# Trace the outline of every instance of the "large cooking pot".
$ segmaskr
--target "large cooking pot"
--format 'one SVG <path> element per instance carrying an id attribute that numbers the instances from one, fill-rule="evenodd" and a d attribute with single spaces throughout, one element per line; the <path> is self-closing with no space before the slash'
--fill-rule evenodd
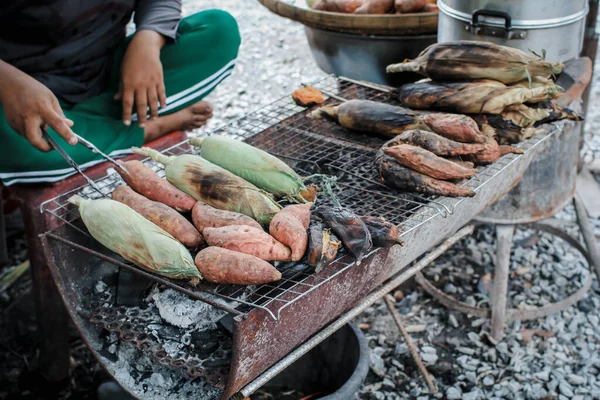
<path id="1" fill-rule="evenodd" d="M 564 61 L 578 57 L 582 49 L 585 26 L 585 18 L 588 12 L 588 0 L 437 0 L 440 11 L 438 30 L 438 43 L 457 40 L 473 40 L 488 41 L 526 51 L 532 50 L 539 54 L 545 49 L 547 59 L 553 61 Z"/>

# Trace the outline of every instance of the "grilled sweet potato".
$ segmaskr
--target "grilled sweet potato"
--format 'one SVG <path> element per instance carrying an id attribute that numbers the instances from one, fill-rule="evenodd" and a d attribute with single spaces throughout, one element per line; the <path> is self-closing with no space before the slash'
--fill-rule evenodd
<path id="1" fill-rule="evenodd" d="M 324 11 L 344 13 L 369 14 L 384 14 L 390 11 L 394 5 L 394 0 L 318 0 L 313 4 L 312 8 L 317 10 Z"/>
<path id="2" fill-rule="evenodd" d="M 157 175 L 152 169 L 137 160 L 132 160 L 123 163 L 129 174 L 124 171 L 117 168 L 117 172 L 121 175 L 122 178 L 133 190 L 149 199 L 162 203 L 179 211 L 191 211 L 196 202 L 191 196 L 178 189 L 166 180 Z"/>
<path id="3" fill-rule="evenodd" d="M 260 224 L 251 218 L 245 215 L 231 211 L 220 210 L 202 202 L 198 201 L 192 210 L 192 219 L 196 228 L 201 232 L 208 227 L 212 228 L 235 225 L 242 225 L 249 226 L 263 230 Z"/>
<path id="4" fill-rule="evenodd" d="M 308 236 L 307 231 L 310 219 L 310 208 L 313 203 L 287 206 L 274 216 L 270 224 L 269 233 L 277 240 L 291 249 L 291 261 L 298 261 L 303 257 L 306 251 L 308 243 Z"/>
<path id="5" fill-rule="evenodd" d="M 188 248 L 195 248 L 203 242 L 203 238 L 196 228 L 184 217 L 176 211 L 170 207 L 161 203 L 150 200 L 135 192 L 128 186 L 120 185 L 112 192 L 112 199 L 125 204 L 143 216 L 147 219 L 163 229 Z"/>
<path id="6" fill-rule="evenodd" d="M 371 235 L 365 223 L 350 209 L 341 207 L 327 207 L 321 206 L 316 211 L 317 216 L 340 238 L 345 248 L 359 261 L 366 255 L 373 245 Z"/>
<path id="7" fill-rule="evenodd" d="M 443 137 L 435 133 L 422 130 L 409 130 L 397 136 L 385 144 L 384 147 L 390 147 L 399 144 L 405 143 L 420 147 L 433 153 L 439 156 L 455 156 L 476 153 L 484 150 L 487 148 L 485 144 L 474 144 L 460 143 Z"/>
<path id="8" fill-rule="evenodd" d="M 426 0 L 395 0 L 395 8 L 397 13 L 414 13 L 422 11 L 427 4 Z"/>
<path id="9" fill-rule="evenodd" d="M 493 145 L 489 148 L 481 152 L 467 156 L 468 160 L 480 165 L 485 165 L 490 164 L 495 162 L 504 155 L 512 153 L 517 154 L 524 154 L 523 150 L 513 146 L 505 145 L 500 146 L 494 139 L 488 138 L 488 142 Z"/>
<path id="10" fill-rule="evenodd" d="M 216 228 L 204 228 L 203 233 L 209 246 L 216 246 L 243 253 L 252 255 L 266 261 L 291 261 L 291 249 L 279 242 L 267 233 L 260 229 L 248 226 L 237 226 L 233 225 Z"/>
<path id="11" fill-rule="evenodd" d="M 402 166 L 394 159 L 380 151 L 376 158 L 376 164 L 383 182 L 388 186 L 402 191 L 422 193 L 428 195 L 438 195 L 452 197 L 472 197 L 476 194 L 472 189 L 456 185 L 452 183 L 436 179 L 425 175 Z"/>
<path id="12" fill-rule="evenodd" d="M 361 220 L 365 223 L 371 235 L 374 247 L 389 247 L 396 244 L 403 246 L 404 242 L 399 238 L 399 230 L 397 226 L 387 221 L 383 217 L 361 216 Z"/>
<path id="13" fill-rule="evenodd" d="M 208 247 L 197 254 L 195 258 L 195 263 L 199 271 L 207 281 L 220 284 L 257 285 L 277 281 L 281 279 L 281 273 L 269 263 L 251 255 L 241 253 L 217 247 Z"/>
<path id="14" fill-rule="evenodd" d="M 423 115 L 424 122 L 436 133 L 451 140 L 464 143 L 484 143 L 485 139 L 481 134 L 475 121 L 471 118 L 465 115 L 445 113 L 433 113 L 429 114 Z"/>
<path id="15" fill-rule="evenodd" d="M 388 13 L 393 10 L 394 4 L 394 0 L 366 0 L 364 4 L 360 7 L 356 9 L 355 14 L 375 14 L 379 15 Z"/>
<path id="16" fill-rule="evenodd" d="M 315 267 L 315 272 L 319 272 L 333 261 L 337 255 L 341 242 L 334 234 L 323 228 L 322 223 L 316 223 L 309 228 L 308 262 L 308 266 Z"/>
<path id="17" fill-rule="evenodd" d="M 305 107 L 312 106 L 318 104 L 322 104 L 325 100 L 321 92 L 315 88 L 310 86 L 308 86 L 298 89 L 292 93 L 292 97 L 296 104 L 300 106 Z"/>
<path id="18" fill-rule="evenodd" d="M 406 144 L 382 148 L 384 153 L 392 157 L 404 166 L 433 178 L 444 180 L 462 179 L 470 177 L 476 174 L 477 170 L 463 167 L 453 162 L 437 156 L 433 153 L 419 147 Z"/>

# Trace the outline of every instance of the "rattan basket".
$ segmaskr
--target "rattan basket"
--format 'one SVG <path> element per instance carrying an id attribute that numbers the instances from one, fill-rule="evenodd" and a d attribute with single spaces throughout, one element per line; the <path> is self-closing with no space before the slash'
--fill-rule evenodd
<path id="1" fill-rule="evenodd" d="M 388 36 L 400 36 L 419 35 L 437 32 L 438 22 L 438 12 L 403 14 L 369 15 L 346 14 L 318 11 L 306 6 L 306 2 L 302 1 L 305 6 L 300 6 L 296 4 L 301 2 L 274 0 L 257 0 L 264 6 L 273 12 L 281 16 L 298 22 L 309 27 L 330 31 L 365 35 Z"/>

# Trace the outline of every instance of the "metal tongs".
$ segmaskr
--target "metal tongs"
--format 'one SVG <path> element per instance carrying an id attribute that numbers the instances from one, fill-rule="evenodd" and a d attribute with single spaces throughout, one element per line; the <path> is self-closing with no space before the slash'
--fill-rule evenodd
<path id="1" fill-rule="evenodd" d="M 47 141 L 69 164 L 81 175 L 85 178 L 89 185 L 104 197 L 106 196 L 95 182 L 84 173 L 80 167 L 64 150 L 47 132 L 46 128 L 42 128 L 43 136 Z M 100 150 L 93 144 L 79 135 L 75 134 L 78 139 L 78 141 L 93 152 L 99 155 L 119 168 L 129 174 L 125 167 Z"/>

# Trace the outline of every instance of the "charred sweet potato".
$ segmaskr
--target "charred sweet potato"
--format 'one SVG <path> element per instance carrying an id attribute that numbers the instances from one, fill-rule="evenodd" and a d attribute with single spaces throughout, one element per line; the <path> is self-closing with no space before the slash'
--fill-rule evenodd
<path id="1" fill-rule="evenodd" d="M 170 234 L 185 246 L 191 248 L 195 248 L 204 242 L 202 236 L 198 231 L 186 218 L 170 207 L 164 204 L 150 200 L 135 192 L 128 186 L 122 185 L 113 190 L 112 199 L 121 203 L 125 204 Z"/>
<path id="2" fill-rule="evenodd" d="M 379 217 L 365 216 L 360 216 L 361 220 L 365 223 L 371 235 L 374 247 L 389 247 L 396 244 L 403 246 L 404 242 L 399 238 L 399 230 L 397 226 L 387 221 L 383 218 Z"/>
<path id="3" fill-rule="evenodd" d="M 475 192 L 469 188 L 456 185 L 452 183 L 436 179 L 425 175 L 402 166 L 394 159 L 380 151 L 376 158 L 376 164 L 382 180 L 387 186 L 403 191 L 420 193 L 428 195 L 438 195 L 452 197 L 471 197 L 475 196 Z"/>
<path id="4" fill-rule="evenodd" d="M 476 122 L 471 118 L 465 115 L 445 113 L 432 113 L 430 114 L 423 115 L 423 121 L 436 133 L 448 139 L 463 143 L 485 143 L 485 137 L 482 136 Z"/>
<path id="5" fill-rule="evenodd" d="M 463 167 L 453 162 L 437 156 L 433 153 L 419 147 L 406 144 L 401 144 L 395 146 L 382 148 L 384 153 L 392 157 L 404 166 L 433 178 L 444 180 L 462 179 L 470 177 L 476 174 L 478 170 Z"/>
<path id="6" fill-rule="evenodd" d="M 365 223 L 353 212 L 350 209 L 342 207 L 325 207 L 321 206 L 314 213 L 322 220 L 325 225 L 329 227 L 342 242 L 345 247 L 359 262 L 373 246 L 371 235 Z"/>
<path id="7" fill-rule="evenodd" d="M 209 246 L 216 246 L 243 253 L 252 255 L 266 261 L 291 261 L 291 249 L 279 242 L 267 233 L 260 229 L 248 226 L 237 226 L 233 225 L 216 228 L 204 228 L 203 233 Z"/>
<path id="8" fill-rule="evenodd" d="M 150 168 L 138 160 L 133 160 L 122 163 L 127 171 L 117 168 L 117 172 L 121 175 L 122 178 L 133 190 L 149 199 L 162 203 L 179 211 L 191 211 L 196 202 L 192 197 L 180 190 L 164 179 L 159 176 Z"/>
<path id="9" fill-rule="evenodd" d="M 339 247 L 341 243 L 337 237 L 328 230 L 324 229 L 322 223 L 316 223 L 309 228 L 308 262 L 308 265 L 315 268 L 315 272 L 319 272 L 333 261 L 337 255 Z"/>
<path id="10" fill-rule="evenodd" d="M 524 154 L 523 150 L 519 149 L 519 148 L 507 145 L 498 145 L 496 141 L 493 139 L 488 138 L 488 143 L 491 143 L 492 145 L 489 149 L 465 157 L 468 159 L 468 160 L 480 165 L 485 165 L 490 164 L 495 162 L 504 155 L 512 153 L 517 154 Z"/>
<path id="11" fill-rule="evenodd" d="M 192 210 L 192 219 L 195 227 L 201 232 L 208 227 L 212 228 L 235 225 L 242 225 L 252 227 L 263 230 L 260 224 L 251 218 L 245 215 L 231 211 L 220 210 L 202 202 L 198 201 Z"/>
<path id="12" fill-rule="evenodd" d="M 251 255 L 237 252 L 218 247 L 209 247 L 196 254 L 195 261 L 196 266 L 205 279 L 210 282 L 221 284 L 256 285 L 277 281 L 281 279 L 281 273 L 269 263 Z"/>
<path id="13" fill-rule="evenodd" d="M 486 144 L 478 144 L 460 143 L 441 136 L 435 133 L 422 130 L 408 130 L 389 141 L 383 146 L 388 147 L 404 143 L 420 147 L 433 153 L 439 156 L 455 156 L 476 153 L 486 149 Z"/>

